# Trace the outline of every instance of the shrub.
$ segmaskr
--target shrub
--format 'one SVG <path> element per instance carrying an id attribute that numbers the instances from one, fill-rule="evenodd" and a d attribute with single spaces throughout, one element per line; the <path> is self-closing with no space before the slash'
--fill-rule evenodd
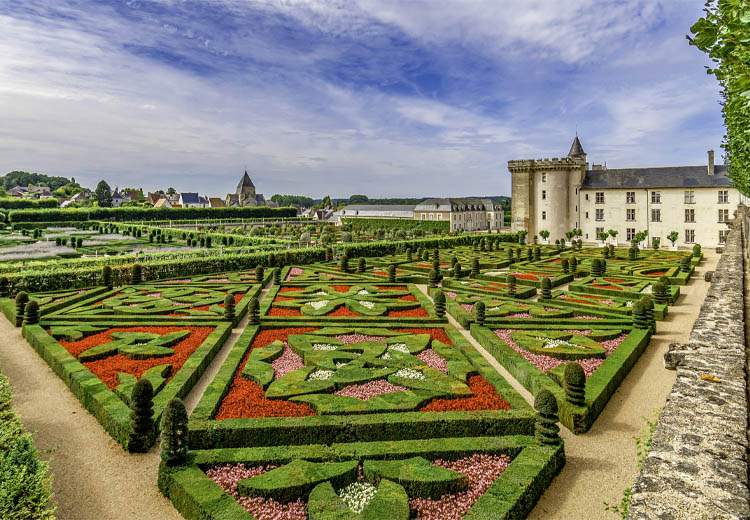
<path id="1" fill-rule="evenodd" d="M 435 269 L 431 269 L 428 276 L 428 286 L 431 288 L 436 288 L 438 284 L 439 280 L 438 279 L 438 273 Z"/>
<path id="2" fill-rule="evenodd" d="M 446 300 L 443 291 L 439 290 L 435 292 L 433 299 L 435 306 L 435 310 L 438 318 L 445 318 L 446 306 Z"/>
<path id="3" fill-rule="evenodd" d="M 396 268 L 394 264 L 389 264 L 387 268 L 388 279 L 390 283 L 396 282 Z"/>
<path id="4" fill-rule="evenodd" d="M 184 404 L 180 398 L 173 398 L 166 406 L 161 422 L 161 459 L 169 466 L 175 466 L 183 464 L 187 458 L 188 448 L 187 440 L 188 416 Z"/>
<path id="5" fill-rule="evenodd" d="M 570 270 L 570 264 L 567 258 L 563 258 L 561 261 L 561 267 L 563 271 L 563 273 L 568 274 Z"/>
<path id="6" fill-rule="evenodd" d="M 650 328 L 650 324 L 648 323 L 643 305 L 640 301 L 635 301 L 632 308 L 633 320 L 633 325 L 635 328 L 644 330 Z"/>
<path id="7" fill-rule="evenodd" d="M 553 445 L 561 442 L 559 435 L 559 427 L 557 426 L 558 418 L 558 407 L 557 402 L 553 394 L 548 389 L 542 389 L 537 394 L 535 398 L 534 407 L 537 412 L 537 416 L 535 426 L 535 437 L 541 444 Z"/>
<path id="8" fill-rule="evenodd" d="M 616 258 L 616 251 L 614 245 L 610 244 L 608 247 L 609 251 L 609 257 L 612 258 Z"/>
<path id="9" fill-rule="evenodd" d="M 132 265 L 131 272 L 131 284 L 138 284 L 142 282 L 143 279 L 142 266 L 137 263 Z"/>
<path id="10" fill-rule="evenodd" d="M 551 294 L 551 281 L 549 277 L 544 277 L 541 281 L 541 299 L 551 299 L 552 295 Z"/>
<path id="11" fill-rule="evenodd" d="M 658 282 L 653 284 L 652 292 L 654 299 L 656 303 L 663 304 L 667 303 L 668 299 L 665 286 L 662 282 Z"/>
<path id="12" fill-rule="evenodd" d="M 9 282 L 8 278 L 3 276 L 4 277 L 0 277 L 0 297 L 7 297 L 9 294 Z"/>
<path id="13" fill-rule="evenodd" d="M 133 431 L 128 447 L 129 451 L 139 453 L 144 453 L 148 451 L 154 440 L 153 403 L 153 388 L 151 382 L 146 378 L 141 378 L 135 385 L 132 392 L 132 410 L 130 415 Z"/>
<path id="14" fill-rule="evenodd" d="M 643 306 L 646 320 L 649 324 L 650 328 L 655 331 L 656 327 L 656 324 L 654 308 L 654 302 L 652 298 L 648 295 L 643 295 L 640 300 L 640 301 Z"/>
<path id="15" fill-rule="evenodd" d="M 591 265 L 591 275 L 595 277 L 597 277 L 602 276 L 603 272 L 601 264 L 601 260 L 597 258 L 596 258 L 592 260 Z"/>
<path id="16" fill-rule="evenodd" d="M 340 259 L 340 269 L 342 273 L 348 273 L 349 271 L 349 257 L 345 253 Z"/>
<path id="17" fill-rule="evenodd" d="M 19 327 L 22 325 L 24 317 L 25 306 L 29 301 L 29 295 L 24 291 L 22 291 L 17 294 L 15 299 L 16 311 L 16 326 Z"/>
<path id="18" fill-rule="evenodd" d="M 475 304 L 473 309 L 475 317 L 476 323 L 480 325 L 484 324 L 486 316 L 485 311 L 485 305 L 483 301 L 479 301 Z"/>
<path id="19" fill-rule="evenodd" d="M 608 258 L 609 258 L 609 249 L 606 247 L 605 246 L 602 250 L 602 255 L 605 259 Z"/>
<path id="20" fill-rule="evenodd" d="M 575 361 L 566 363 L 563 375 L 563 388 L 565 392 L 567 400 L 571 403 L 578 406 L 585 406 L 585 391 L 586 377 L 583 368 Z"/>
<path id="21" fill-rule="evenodd" d="M 326 262 L 334 260 L 333 259 L 333 251 L 331 247 L 327 247 L 325 251 L 325 260 Z"/>
<path id="22" fill-rule="evenodd" d="M 342 243 L 348 243 L 352 242 L 352 237 L 351 233 L 345 232 L 343 232 L 341 236 Z"/>
<path id="23" fill-rule="evenodd" d="M 113 272 L 111 266 L 105 265 L 102 269 L 102 282 L 108 290 L 111 290 L 113 286 Z"/>
<path id="24" fill-rule="evenodd" d="M 533 250 L 533 259 L 534 261 L 538 261 L 541 260 L 541 249 L 538 247 L 534 247 Z"/>
<path id="25" fill-rule="evenodd" d="M 690 270 L 690 258 L 686 256 L 683 256 L 680 261 L 680 271 L 685 272 L 689 272 Z"/>
<path id="26" fill-rule="evenodd" d="M 476 257 L 472 259 L 471 272 L 471 277 L 475 277 L 479 275 L 479 261 L 477 257 Z"/>
<path id="27" fill-rule="evenodd" d="M 255 270 L 256 280 L 258 283 L 262 283 L 265 275 L 265 270 L 263 266 L 263 265 L 258 264 L 260 265 L 257 265 Z"/>
<path id="28" fill-rule="evenodd" d="M 413 261 L 412 254 L 412 250 L 411 248 L 407 248 L 406 251 L 406 260 L 407 262 L 411 262 Z"/>
<path id="29" fill-rule="evenodd" d="M 79 236 L 76 240 L 76 248 L 81 248 L 83 244 L 83 239 L 80 237 Z"/>
<path id="30" fill-rule="evenodd" d="M 576 256 L 571 256 L 569 262 L 570 270 L 574 276 L 574 277 L 577 276 L 577 272 L 578 262 Z"/>
<path id="31" fill-rule="evenodd" d="M 458 263 L 458 260 L 456 256 L 454 256 L 456 255 L 452 256 L 450 262 L 451 268 L 454 268 L 455 264 Z"/>
<path id="32" fill-rule="evenodd" d="M 433 251 L 433 260 L 434 260 L 438 262 L 440 261 L 440 255 L 439 248 L 437 247 L 435 247 Z"/>
<path id="33" fill-rule="evenodd" d="M 364 257 L 360 257 L 358 261 L 358 263 L 356 272 L 359 273 L 364 273 L 366 270 L 366 261 Z"/>
<path id="34" fill-rule="evenodd" d="M 279 267 L 275 267 L 272 272 L 273 274 L 273 284 L 279 286 L 281 283 L 281 270 Z"/>
<path id="35" fill-rule="evenodd" d="M 24 318 L 24 324 L 29 325 L 37 324 L 39 321 L 39 305 L 37 301 L 32 300 L 27 303 L 25 307 Z"/>
<path id="36" fill-rule="evenodd" d="M 453 269 L 453 277 L 456 279 L 460 279 L 463 275 L 461 265 L 458 261 L 454 264 Z"/>
<path id="37" fill-rule="evenodd" d="M 235 300 L 233 294 L 226 294 L 224 301 L 224 320 L 227 321 L 233 322 L 235 318 Z"/>
<path id="38" fill-rule="evenodd" d="M 506 276 L 506 283 L 507 283 L 509 287 L 509 291 L 511 294 L 515 293 L 516 289 L 516 278 L 514 275 L 510 274 Z"/>
<path id="39" fill-rule="evenodd" d="M 699 244 L 695 244 L 693 247 L 693 256 L 699 257 L 701 254 L 701 245 Z"/>

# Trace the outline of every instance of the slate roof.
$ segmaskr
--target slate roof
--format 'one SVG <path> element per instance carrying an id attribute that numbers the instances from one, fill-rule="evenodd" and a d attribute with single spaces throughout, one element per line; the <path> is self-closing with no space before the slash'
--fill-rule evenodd
<path id="1" fill-rule="evenodd" d="M 480 199 L 462 198 L 432 198 L 421 202 L 415 207 L 415 211 L 458 211 L 465 210 L 484 211 L 485 207 L 483 203 Z"/>
<path id="2" fill-rule="evenodd" d="M 195 203 L 196 204 L 202 202 L 197 192 L 196 193 L 186 192 L 181 193 L 181 198 L 182 204 L 191 204 Z"/>
<path id="3" fill-rule="evenodd" d="M 731 187 L 731 180 L 726 176 L 727 170 L 726 165 L 716 165 L 714 176 L 707 175 L 707 165 L 697 166 L 612 169 L 587 171 L 580 189 L 639 189 L 676 188 L 696 188 Z"/>
<path id="4" fill-rule="evenodd" d="M 237 187 L 237 191 L 239 192 L 244 188 L 255 188 L 255 187 L 250 178 L 248 175 L 247 171 L 245 171 L 243 176 L 240 182 Z"/>
<path id="5" fill-rule="evenodd" d="M 585 153 L 583 149 L 579 139 L 577 134 L 571 146 L 568 156 L 571 157 L 575 157 L 585 155 Z"/>
<path id="6" fill-rule="evenodd" d="M 354 211 L 413 211 L 415 207 L 415 204 L 409 205 L 380 205 L 376 204 L 372 205 L 362 204 L 356 204 L 354 205 L 348 205 L 344 208 L 347 212 Z"/>

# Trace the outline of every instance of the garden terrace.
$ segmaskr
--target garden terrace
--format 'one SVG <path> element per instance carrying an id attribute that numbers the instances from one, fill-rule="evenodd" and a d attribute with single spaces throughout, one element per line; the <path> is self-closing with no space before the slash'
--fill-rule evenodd
<path id="1" fill-rule="evenodd" d="M 455 289 L 459 290 L 470 291 L 485 295 L 489 294 L 500 297 L 513 297 L 519 299 L 525 299 L 533 297 L 537 294 L 536 288 L 532 286 L 516 286 L 512 293 L 510 286 L 503 281 L 491 281 L 479 280 L 474 278 L 462 280 L 456 280 L 452 278 L 445 278 L 442 282 L 442 287 L 451 292 Z"/>
<path id="2" fill-rule="evenodd" d="M 640 278 L 635 278 L 620 276 L 612 276 L 607 275 L 600 277 L 587 277 L 569 284 L 569 290 L 573 292 L 580 293 L 631 299 L 635 299 L 639 298 L 645 294 L 651 295 L 654 282 Z M 673 285 L 666 286 L 668 302 L 674 303 L 680 294 L 680 290 L 679 286 Z"/>

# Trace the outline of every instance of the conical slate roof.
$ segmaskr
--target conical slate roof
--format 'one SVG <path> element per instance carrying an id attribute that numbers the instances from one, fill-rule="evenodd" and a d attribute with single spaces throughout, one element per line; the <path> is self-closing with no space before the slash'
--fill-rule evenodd
<path id="1" fill-rule="evenodd" d="M 570 151 L 568 155 L 570 157 L 575 157 L 585 155 L 584 151 L 577 135 L 576 136 L 571 147 Z"/>
<path id="2" fill-rule="evenodd" d="M 250 178 L 246 170 L 243 177 L 237 187 L 237 188 L 240 192 L 243 188 L 255 188 L 255 187 Z"/>

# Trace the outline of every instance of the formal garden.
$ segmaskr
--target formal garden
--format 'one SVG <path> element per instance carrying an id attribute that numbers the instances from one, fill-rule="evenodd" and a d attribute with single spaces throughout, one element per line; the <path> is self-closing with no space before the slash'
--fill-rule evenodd
<path id="1" fill-rule="evenodd" d="M 298 248 L 292 237 L 190 232 L 150 225 L 91 223 L 88 238 L 116 236 L 165 245 L 178 241 L 187 254 L 180 258 L 154 256 L 118 264 L 120 256 L 73 259 L 84 264 L 62 264 L 47 272 L 0 272 L 0 309 L 113 440 L 130 453 L 160 450 L 162 463 L 153 483 L 185 518 L 312 519 L 478 519 L 525 518 L 566 463 L 558 424 L 579 435 L 589 430 L 648 345 L 657 321 L 665 318 L 702 257 L 699 245 L 692 252 L 523 244 L 516 235 L 428 236 L 403 240 L 377 240 Z M 221 351 L 227 355 L 189 413 L 183 402 Z M 528 402 L 489 362 L 497 362 L 534 397 Z M 220 252 L 205 256 L 189 256 L 195 237 Z"/>

